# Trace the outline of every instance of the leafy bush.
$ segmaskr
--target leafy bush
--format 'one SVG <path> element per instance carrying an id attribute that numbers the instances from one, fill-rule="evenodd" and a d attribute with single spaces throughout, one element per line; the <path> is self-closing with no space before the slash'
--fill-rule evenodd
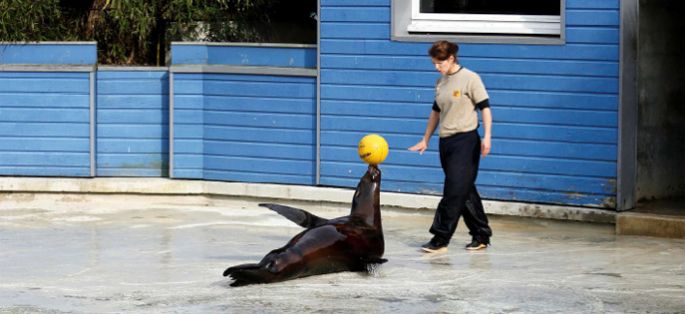
<path id="1" fill-rule="evenodd" d="M 309 16 L 316 11 L 316 0 L 280 1 L 258 0 L 0 0 L 0 41 L 18 42 L 25 41 L 71 41 L 76 40 L 97 41 L 99 64 L 118 64 L 163 65 L 167 62 L 170 41 L 211 41 L 234 42 L 293 41 L 313 44 L 316 39 L 316 21 Z M 300 27 L 273 27 L 272 18 L 287 19 L 294 15 L 299 21 Z M 303 11 L 295 15 L 293 10 Z"/>
<path id="2" fill-rule="evenodd" d="M 74 28 L 76 25 L 75 21 L 64 15 L 59 0 L 0 0 L 0 41 L 12 42 L 39 41 L 74 40 L 78 39 L 78 35 Z"/>

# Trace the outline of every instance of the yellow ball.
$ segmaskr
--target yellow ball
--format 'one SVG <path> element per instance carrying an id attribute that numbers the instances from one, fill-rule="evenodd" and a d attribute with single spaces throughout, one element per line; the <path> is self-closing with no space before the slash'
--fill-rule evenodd
<path id="1" fill-rule="evenodd" d="M 365 162 L 372 165 L 377 165 L 383 162 L 387 156 L 389 149 L 388 144 L 384 138 L 377 134 L 370 134 L 365 136 L 359 141 L 358 148 L 358 153 L 360 158 Z"/>

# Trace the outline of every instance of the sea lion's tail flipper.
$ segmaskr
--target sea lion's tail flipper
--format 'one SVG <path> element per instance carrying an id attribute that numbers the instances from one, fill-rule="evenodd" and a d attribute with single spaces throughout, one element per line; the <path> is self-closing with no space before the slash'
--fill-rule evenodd
<path id="1" fill-rule="evenodd" d="M 227 268 L 222 275 L 226 276 L 230 276 L 234 280 L 231 286 L 242 286 L 250 284 L 263 283 L 267 283 L 272 281 L 274 274 L 269 272 L 265 269 L 261 268 L 259 264 L 244 264 Z"/>
<path id="2" fill-rule="evenodd" d="M 328 220 L 324 218 L 319 217 L 308 212 L 304 210 L 283 205 L 267 203 L 263 203 L 258 206 L 266 207 L 276 212 L 299 225 L 305 228 L 310 228 L 318 226 L 325 224 Z"/>

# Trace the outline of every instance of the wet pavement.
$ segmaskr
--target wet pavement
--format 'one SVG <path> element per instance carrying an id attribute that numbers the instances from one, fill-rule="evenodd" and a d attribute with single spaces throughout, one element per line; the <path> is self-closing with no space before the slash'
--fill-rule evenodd
<path id="1" fill-rule="evenodd" d="M 613 225 L 492 216 L 493 245 L 483 252 L 466 252 L 462 247 L 469 239 L 463 224 L 459 228 L 448 253 L 440 255 L 424 255 L 417 248 L 428 239 L 427 230 L 432 219 L 431 211 L 383 210 L 387 262 L 370 274 L 342 273 L 323 275 L 272 284 L 232 288 L 221 274 L 226 267 L 247 262 L 257 262 L 269 251 L 283 245 L 302 229 L 281 216 L 257 205 L 258 200 L 212 199 L 196 196 L 190 197 L 54 194 L 38 195 L 15 193 L 0 195 L 0 313 L 241 313 L 245 312 L 278 313 L 344 312 L 359 313 L 546 313 L 554 312 L 595 313 L 685 313 L 685 240 L 615 235 Z M 285 202 L 328 218 L 347 215 L 349 208 L 322 204 Z"/>

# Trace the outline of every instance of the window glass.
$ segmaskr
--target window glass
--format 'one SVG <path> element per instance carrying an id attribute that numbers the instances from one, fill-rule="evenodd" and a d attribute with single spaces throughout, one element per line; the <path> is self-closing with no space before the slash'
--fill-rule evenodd
<path id="1" fill-rule="evenodd" d="M 560 2 L 557 0 L 521 0 L 517 1 L 509 0 L 420 0 L 420 13 L 453 13 L 466 14 L 499 14 L 522 15 L 560 15 Z"/>
<path id="2" fill-rule="evenodd" d="M 549 44 L 561 44 L 565 42 L 565 0 L 392 0 L 392 39 L 400 41 L 431 41 L 448 38 L 463 42 Z"/>

